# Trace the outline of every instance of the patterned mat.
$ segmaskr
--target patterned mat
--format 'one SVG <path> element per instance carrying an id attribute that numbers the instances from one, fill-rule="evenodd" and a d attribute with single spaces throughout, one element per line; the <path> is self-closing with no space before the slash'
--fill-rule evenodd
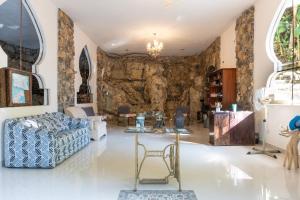
<path id="1" fill-rule="evenodd" d="M 118 200 L 197 200 L 197 198 L 194 192 L 190 190 L 182 191 L 182 192 L 171 190 L 140 190 L 136 191 L 128 190 L 122 190 L 119 195 Z"/>

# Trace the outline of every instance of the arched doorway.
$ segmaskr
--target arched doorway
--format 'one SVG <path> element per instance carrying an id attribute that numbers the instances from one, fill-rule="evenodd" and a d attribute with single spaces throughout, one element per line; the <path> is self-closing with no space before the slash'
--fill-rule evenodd
<path id="1" fill-rule="evenodd" d="M 82 82 L 79 88 L 79 92 L 77 92 L 77 102 L 78 104 L 91 103 L 93 102 L 93 98 L 90 87 L 89 83 L 91 74 L 91 63 L 88 50 L 86 46 L 83 49 L 79 58 L 79 67 L 80 75 Z"/>

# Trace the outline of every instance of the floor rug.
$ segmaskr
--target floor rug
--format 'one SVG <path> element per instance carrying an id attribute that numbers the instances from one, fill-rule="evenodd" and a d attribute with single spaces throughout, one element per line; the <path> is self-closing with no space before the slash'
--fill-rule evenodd
<path id="1" fill-rule="evenodd" d="M 197 200 L 197 198 L 194 192 L 190 190 L 187 190 L 180 192 L 176 190 L 140 190 L 136 191 L 128 190 L 121 190 L 119 194 L 118 200 Z"/>

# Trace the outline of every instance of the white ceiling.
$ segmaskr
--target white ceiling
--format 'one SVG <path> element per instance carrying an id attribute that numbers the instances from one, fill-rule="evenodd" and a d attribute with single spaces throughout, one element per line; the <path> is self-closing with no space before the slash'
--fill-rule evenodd
<path id="1" fill-rule="evenodd" d="M 74 0 L 70 1 L 62 0 L 52 0 L 57 6 L 63 10 L 88 34 L 90 38 L 106 51 L 120 54 L 127 53 L 126 48 L 131 52 L 137 52 L 141 53 L 146 52 L 146 43 L 153 39 L 153 32 L 157 33 L 157 38 L 163 42 L 165 47 L 162 53 L 164 55 L 190 55 L 199 53 L 204 49 L 218 36 L 223 32 L 230 23 L 246 9 L 255 3 L 256 0 Z"/>

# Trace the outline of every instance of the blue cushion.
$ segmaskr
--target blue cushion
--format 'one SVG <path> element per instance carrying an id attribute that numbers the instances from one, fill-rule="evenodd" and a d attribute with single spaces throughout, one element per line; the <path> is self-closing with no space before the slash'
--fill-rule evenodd
<path id="1" fill-rule="evenodd" d="M 296 129 L 300 130 L 300 116 L 297 116 L 295 117 L 290 121 L 289 126 L 291 130 L 296 130 Z"/>
<path id="2" fill-rule="evenodd" d="M 93 107 L 82 107 L 82 108 L 88 117 L 93 116 L 95 116 L 95 111 L 94 113 Z"/>

